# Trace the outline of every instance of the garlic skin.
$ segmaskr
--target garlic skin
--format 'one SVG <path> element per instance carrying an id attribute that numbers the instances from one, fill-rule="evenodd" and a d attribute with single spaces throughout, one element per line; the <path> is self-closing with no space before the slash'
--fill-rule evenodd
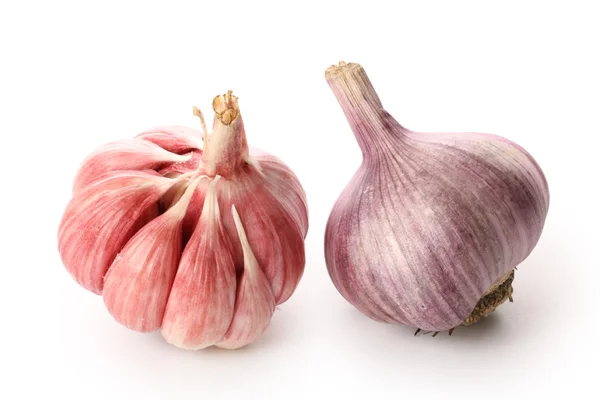
<path id="1" fill-rule="evenodd" d="M 108 310 L 115 319 L 128 328 L 141 332 L 151 332 L 160 328 L 171 289 L 180 260 L 182 248 L 182 223 L 189 203 L 201 177 L 197 177 L 186 189 L 184 194 L 174 206 L 142 227 L 127 243 L 114 260 L 104 278 L 103 299 Z"/>
<path id="2" fill-rule="evenodd" d="M 114 259 L 135 232 L 158 215 L 157 201 L 172 185 L 173 181 L 147 172 L 133 171 L 122 171 L 108 174 L 74 196 L 67 206 L 59 227 L 59 250 L 62 261 L 68 271 L 79 284 L 93 293 L 101 294 L 104 282 L 104 276 Z"/>
<path id="3" fill-rule="evenodd" d="M 182 126 L 166 126 L 159 128 L 143 132 L 135 136 L 135 139 L 141 139 L 148 141 L 157 145 L 163 149 L 169 152 L 181 155 L 189 153 L 202 148 L 202 141 L 195 130 Z"/>
<path id="4" fill-rule="evenodd" d="M 73 184 L 73 193 L 74 195 L 107 172 L 122 170 L 139 170 L 152 169 L 167 163 L 188 161 L 190 155 L 184 156 L 172 153 L 149 141 L 134 138 L 116 141 L 103 145 L 86 158 L 80 168 Z"/>
<path id="5" fill-rule="evenodd" d="M 206 196 L 199 222 L 183 253 L 169 297 L 164 315 L 161 334 L 168 342 L 182 348 L 198 350 L 213 345 L 223 337 L 232 321 L 236 297 L 236 276 L 235 267 L 231 253 L 231 244 L 223 226 L 215 189 L 218 179 L 214 179 Z"/>
<path id="6" fill-rule="evenodd" d="M 305 192 L 294 172 L 276 156 L 248 145 L 237 98 L 230 92 L 213 98 L 214 122 L 209 135 L 201 112 L 194 108 L 194 114 L 201 118 L 202 131 L 179 126 L 169 126 L 148 130 L 133 137 L 104 145 L 85 158 L 76 174 L 72 197 L 64 212 L 58 232 L 59 253 L 66 269 L 82 287 L 103 297 L 107 309 L 117 322 L 130 329 L 141 332 L 160 331 L 166 342 L 185 349 L 198 350 L 214 345 L 230 349 L 246 346 L 258 338 L 269 325 L 275 306 L 284 303 L 292 296 L 303 275 L 305 263 L 304 243 L 308 230 L 308 209 Z"/>
<path id="7" fill-rule="evenodd" d="M 240 348 L 252 342 L 265 331 L 270 322 L 275 309 L 275 300 L 268 281 L 256 259 L 249 244 L 246 233 L 237 210 L 232 205 L 232 212 L 240 240 L 243 248 L 244 258 L 244 267 L 237 290 L 237 299 L 232 322 L 223 338 L 217 343 L 218 347 L 231 349 Z"/>
<path id="8" fill-rule="evenodd" d="M 429 331 L 450 330 L 464 323 L 490 288 L 508 278 L 515 267 L 528 257 L 540 239 L 549 205 L 549 191 L 545 176 L 533 157 L 517 144 L 498 136 L 480 133 L 425 133 L 412 131 L 399 124 L 384 108 L 364 69 L 359 64 L 342 62 L 327 69 L 326 79 L 341 107 L 363 153 L 363 162 L 334 205 L 327 223 L 325 235 L 325 257 L 329 274 L 336 288 L 346 300 L 372 319 L 390 323 L 399 323 Z M 511 287 L 493 308 L 513 294 Z"/>

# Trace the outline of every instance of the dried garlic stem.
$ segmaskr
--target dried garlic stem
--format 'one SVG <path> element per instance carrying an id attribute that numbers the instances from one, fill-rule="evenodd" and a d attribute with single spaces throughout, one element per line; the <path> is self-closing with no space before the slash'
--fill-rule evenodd
<path id="1" fill-rule="evenodd" d="M 230 89 L 226 94 L 215 97 L 212 104 L 214 112 L 214 118 L 213 131 L 210 138 L 204 147 L 203 160 L 208 176 L 214 176 L 218 174 L 226 178 L 230 178 L 238 173 L 248 159 L 248 147 L 242 119 L 240 113 L 237 97 L 233 95 Z"/>
<path id="2" fill-rule="evenodd" d="M 377 154 L 381 153 L 382 149 L 388 146 L 384 144 L 389 141 L 386 137 L 390 134 L 386 128 L 386 113 L 379 97 L 364 69 L 360 64 L 340 62 L 339 65 L 332 65 L 326 70 L 325 77 L 344 113 L 366 160 L 371 160 Z"/>
<path id="3" fill-rule="evenodd" d="M 237 97 L 233 95 L 230 89 L 225 95 L 221 95 L 214 98 L 213 103 L 213 108 L 217 118 L 218 117 L 222 124 L 229 125 L 238 117 L 239 113 L 239 108 L 238 104 Z"/>

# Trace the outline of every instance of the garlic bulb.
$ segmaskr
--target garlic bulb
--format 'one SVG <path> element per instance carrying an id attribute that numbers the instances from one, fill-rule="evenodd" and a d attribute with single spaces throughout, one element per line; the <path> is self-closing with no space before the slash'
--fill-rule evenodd
<path id="1" fill-rule="evenodd" d="M 423 133 L 411 131 L 398 123 L 384 108 L 364 69 L 359 64 L 342 62 L 326 70 L 325 77 L 345 115 L 363 153 L 363 162 L 334 205 L 327 223 L 325 237 L 325 254 L 328 271 L 335 286 L 345 299 L 366 315 L 378 321 L 403 324 L 427 331 L 438 332 L 473 323 L 490 313 L 507 299 L 512 300 L 512 283 L 515 267 L 528 257 L 540 238 L 549 206 L 549 190 L 544 174 L 532 156 L 516 144 L 502 137 L 479 133 Z"/>
<path id="2" fill-rule="evenodd" d="M 293 171 L 274 155 L 248 146 L 237 98 L 230 92 L 213 100 L 214 120 L 212 135 L 208 135 L 202 114 L 198 109 L 193 109 L 203 125 L 203 136 L 194 129 L 171 126 L 144 132 L 132 138 L 108 143 L 86 157 L 76 174 L 72 197 L 65 209 L 58 231 L 58 247 L 63 264 L 76 282 L 87 290 L 102 296 L 108 310 L 118 323 L 138 332 L 160 331 L 167 342 L 186 349 L 201 349 L 212 345 L 230 349 L 242 347 L 254 341 L 267 329 L 276 306 L 288 300 L 295 290 L 303 274 L 305 262 L 304 242 L 308 229 L 308 212 L 305 192 Z"/>

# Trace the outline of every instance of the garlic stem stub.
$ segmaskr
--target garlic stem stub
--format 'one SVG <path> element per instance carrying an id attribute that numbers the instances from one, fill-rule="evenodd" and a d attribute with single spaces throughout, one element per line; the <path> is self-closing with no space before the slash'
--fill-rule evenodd
<path id="1" fill-rule="evenodd" d="M 75 281 L 86 290 L 102 296 L 107 310 L 119 324 L 138 332 L 160 332 L 167 342 L 181 348 L 196 350 L 212 346 L 234 349 L 250 345 L 268 328 L 276 305 L 282 304 L 292 296 L 303 275 L 305 264 L 304 241 L 308 231 L 308 207 L 304 189 L 293 171 L 275 155 L 248 146 L 237 97 L 230 91 L 213 99 L 214 121 L 211 135 L 207 130 L 202 113 L 194 106 L 194 114 L 199 117 L 202 131 L 180 126 L 167 126 L 149 130 L 135 136 L 103 145 L 84 159 L 76 174 L 71 198 L 64 211 L 58 230 L 58 250 L 65 268 Z"/>
<path id="2" fill-rule="evenodd" d="M 367 316 L 378 321 L 403 324 L 429 332 L 452 331 L 455 327 L 475 323 L 508 299 L 512 301 L 514 269 L 528 257 L 540 239 L 549 207 L 549 188 L 543 172 L 532 156 L 519 145 L 499 136 L 485 133 L 417 132 L 405 128 L 384 108 L 364 68 L 360 64 L 339 62 L 326 70 L 325 77 L 342 110 L 363 154 L 363 161 L 333 206 L 326 227 L 324 246 L 327 269 L 336 288 L 346 300 Z"/>

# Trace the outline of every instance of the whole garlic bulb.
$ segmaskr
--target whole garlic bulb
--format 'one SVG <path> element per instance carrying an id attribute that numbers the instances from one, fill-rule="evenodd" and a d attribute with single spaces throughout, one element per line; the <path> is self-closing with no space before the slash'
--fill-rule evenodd
<path id="1" fill-rule="evenodd" d="M 498 136 L 480 133 L 424 133 L 412 131 L 399 124 L 384 108 L 364 69 L 358 64 L 341 62 L 327 69 L 325 76 L 345 115 L 363 153 L 363 162 L 333 207 L 326 227 L 325 240 L 326 264 L 333 283 L 344 298 L 362 312 L 375 320 L 403 324 L 424 330 L 438 332 L 473 323 L 488 314 L 507 299 L 512 300 L 512 283 L 515 267 L 528 257 L 540 238 L 549 206 L 549 190 L 544 174 L 532 156 L 517 144 Z"/>
<path id="2" fill-rule="evenodd" d="M 181 127 L 167 127 L 143 132 L 135 137 L 106 144 L 87 157 L 79 168 L 73 186 L 73 195 L 64 212 L 58 232 L 58 248 L 63 263 L 70 275 L 84 288 L 103 297 L 107 309 L 118 322 L 133 330 L 144 332 L 160 330 L 167 342 L 182 348 L 199 349 L 214 345 L 225 348 L 238 348 L 253 342 L 269 325 L 275 306 L 288 300 L 295 290 L 303 274 L 305 262 L 304 242 L 308 229 L 308 211 L 305 193 L 294 172 L 275 155 L 248 146 L 237 98 L 230 92 L 213 99 L 214 121 L 212 134 L 208 135 L 202 114 L 194 108 L 202 123 L 204 139 L 198 130 Z"/>

